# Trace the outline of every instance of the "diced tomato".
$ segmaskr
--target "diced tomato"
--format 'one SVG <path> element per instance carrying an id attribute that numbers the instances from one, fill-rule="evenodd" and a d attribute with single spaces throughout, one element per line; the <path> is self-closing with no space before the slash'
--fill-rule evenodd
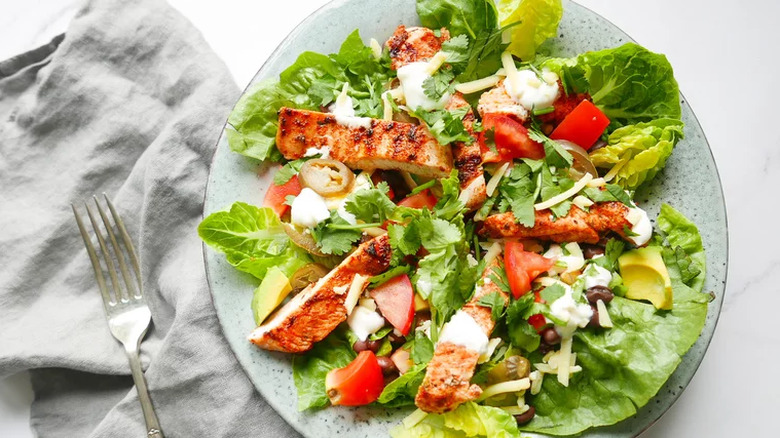
<path id="1" fill-rule="evenodd" d="M 370 404 L 376 400 L 384 389 L 384 377 L 376 356 L 371 350 L 364 350 L 346 367 L 332 370 L 327 374 L 325 382 L 327 395 L 333 405 L 352 406 L 358 406 Z"/>
<path id="2" fill-rule="evenodd" d="M 405 336 L 409 333 L 414 316 L 414 290 L 407 274 L 402 274 L 391 279 L 372 290 L 370 294 L 374 300 L 381 314 L 391 325 Z"/>
<path id="3" fill-rule="evenodd" d="M 399 206 L 401 206 L 420 209 L 424 207 L 428 207 L 428 209 L 432 210 L 438 201 L 436 197 L 435 197 L 428 188 L 418 193 L 407 197 L 398 203 Z"/>
<path id="4" fill-rule="evenodd" d="M 554 265 L 554 261 L 533 252 L 524 251 L 522 243 L 514 241 L 506 242 L 504 258 L 506 267 L 507 276 L 512 294 L 516 299 L 531 290 L 531 281 L 544 272 L 548 270 Z"/>
<path id="5" fill-rule="evenodd" d="M 389 190 L 387 195 L 391 200 L 395 199 L 395 194 L 391 184 L 384 178 L 384 173 L 379 171 L 375 171 L 371 176 L 372 181 L 375 185 L 381 182 L 387 182 L 388 184 Z"/>
<path id="6" fill-rule="evenodd" d="M 546 318 L 541 314 L 535 314 L 531 316 L 528 319 L 529 324 L 535 328 L 537 332 L 541 331 L 546 325 Z"/>
<path id="7" fill-rule="evenodd" d="M 568 140 L 578 145 L 587 150 L 593 146 L 610 123 L 609 118 L 591 102 L 587 100 L 583 100 L 578 106 L 571 111 L 555 129 L 549 137 L 556 140 Z"/>
<path id="8" fill-rule="evenodd" d="M 288 210 L 289 205 L 285 204 L 286 196 L 296 196 L 301 193 L 302 188 L 297 175 L 294 175 L 288 182 L 282 185 L 277 185 L 273 184 L 269 187 L 263 202 L 263 207 L 269 207 L 273 209 L 280 218 Z"/>
<path id="9" fill-rule="evenodd" d="M 544 303 L 545 301 L 541 298 L 540 293 L 540 291 L 535 291 L 534 294 L 534 302 L 540 303 Z"/>
<path id="10" fill-rule="evenodd" d="M 545 156 L 543 145 L 532 140 L 528 135 L 528 131 L 521 123 L 506 115 L 498 114 L 488 114 L 482 119 L 483 129 L 479 136 L 480 145 L 483 151 L 489 151 L 488 140 L 489 132 L 492 132 L 495 146 L 499 156 L 497 161 L 505 161 L 517 158 L 523 158 L 540 159 Z"/>

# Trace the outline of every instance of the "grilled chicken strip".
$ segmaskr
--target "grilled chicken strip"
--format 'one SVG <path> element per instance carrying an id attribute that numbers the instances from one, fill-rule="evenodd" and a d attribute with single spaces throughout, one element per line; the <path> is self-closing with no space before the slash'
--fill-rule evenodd
<path id="1" fill-rule="evenodd" d="M 451 411 L 461 404 L 476 399 L 481 395 L 482 391 L 478 385 L 470 383 L 477 365 L 479 357 L 479 353 L 462 346 L 449 342 L 437 343 L 434 355 L 426 368 L 426 374 L 415 398 L 415 404 L 424 412 L 439 413 Z M 474 319 L 488 337 L 491 333 L 495 324 L 491 315 L 491 309 L 477 304 L 480 298 L 494 292 L 498 292 L 507 303 L 509 297 L 492 281 L 477 288 L 473 297 L 462 309 Z M 482 278 L 488 278 L 498 264 L 495 260 L 483 273 Z"/>
<path id="2" fill-rule="evenodd" d="M 432 30 L 424 27 L 413 27 L 407 28 L 401 24 L 386 43 L 392 59 L 392 68 L 397 69 L 410 63 L 427 60 L 437 53 L 441 48 L 441 44 L 449 38 L 449 34 L 444 28 L 440 37 L 436 37 Z M 458 171 L 461 193 L 460 198 L 469 211 L 480 207 L 487 197 L 485 180 L 482 168 L 482 153 L 477 142 L 469 144 L 461 142 L 452 143 L 452 151 L 455 167 Z M 470 106 L 461 93 L 457 92 L 451 98 L 446 108 L 449 111 Z M 463 120 L 465 128 L 474 136 L 472 129 L 475 117 L 473 112 L 470 108 Z"/>
<path id="3" fill-rule="evenodd" d="M 385 44 L 388 49 L 391 60 L 391 68 L 397 69 L 407 64 L 428 59 L 441 50 L 441 46 L 444 41 L 448 40 L 450 36 L 446 28 L 441 29 L 440 37 L 436 36 L 433 30 L 423 27 L 406 27 L 400 24 L 393 35 Z"/>
<path id="4" fill-rule="evenodd" d="M 349 289 L 356 275 L 371 276 L 376 275 L 386 270 L 390 264 L 391 249 L 387 235 L 382 235 L 362 244 L 340 264 L 324 277 L 295 296 L 264 323 L 250 334 L 249 340 L 260 348 L 282 352 L 299 353 L 311 349 L 313 344 L 323 339 L 335 329 L 339 324 L 347 319 L 347 310 L 344 305 Z"/>
<path id="5" fill-rule="evenodd" d="M 450 148 L 440 145 L 425 128 L 414 124 L 365 118 L 361 122 L 366 126 L 346 126 L 338 122 L 334 115 L 326 113 L 288 108 L 282 108 L 279 112 L 279 126 L 276 138 L 276 145 L 284 157 L 290 160 L 303 157 L 308 148 L 330 147 L 330 157 L 344 163 L 351 168 L 369 170 L 381 169 L 406 171 L 423 177 L 439 178 L 448 176 L 452 168 L 452 155 Z"/>
<path id="6" fill-rule="evenodd" d="M 480 235 L 493 238 L 517 238 L 522 239 L 531 238 L 559 242 L 574 242 L 597 243 L 603 235 L 611 231 L 623 236 L 625 227 L 631 228 L 632 224 L 626 219 L 630 208 L 619 202 L 606 202 L 593 204 L 587 213 L 573 204 L 567 216 L 553 220 L 553 216 L 549 209 L 537 211 L 534 227 L 527 227 L 516 222 L 514 215 L 510 212 L 492 215 L 487 217 L 481 230 Z"/>
<path id="7" fill-rule="evenodd" d="M 504 86 L 505 80 L 501 80 L 494 88 L 482 94 L 480 97 L 477 109 L 479 113 L 483 118 L 488 114 L 496 114 L 513 116 L 519 121 L 525 121 L 528 117 L 528 113 L 527 109 L 518 103 L 509 95 Z"/>

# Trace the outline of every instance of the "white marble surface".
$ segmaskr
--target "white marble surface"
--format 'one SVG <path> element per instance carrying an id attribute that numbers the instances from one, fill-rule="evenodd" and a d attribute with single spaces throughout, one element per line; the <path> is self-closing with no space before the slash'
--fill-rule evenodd
<path id="1" fill-rule="evenodd" d="M 730 260 L 728 290 L 718 328 L 702 366 L 675 406 L 641 437 L 762 437 L 779 436 L 772 421 L 780 404 L 780 332 L 776 325 L 780 296 L 776 286 L 780 281 L 780 239 L 771 230 L 779 210 L 772 191 L 780 182 L 780 131 L 776 130 L 778 114 L 780 63 L 777 52 L 780 41 L 780 26 L 775 22 L 780 15 L 780 3 L 776 0 L 657 0 L 650 2 L 639 0 L 578 0 L 582 4 L 605 16 L 649 49 L 667 54 L 674 67 L 680 86 L 697 115 L 709 139 L 721 175 L 728 207 L 730 231 Z M 171 0 L 201 31 L 243 88 L 273 49 L 296 24 L 327 1 L 323 0 L 289 0 L 285 2 L 226 0 L 218 2 Z M 37 46 L 64 30 L 78 2 L 71 0 L 0 0 L 0 60 Z M 28 417 L 32 395 L 23 375 L 0 383 L 0 437 L 30 437 Z"/>

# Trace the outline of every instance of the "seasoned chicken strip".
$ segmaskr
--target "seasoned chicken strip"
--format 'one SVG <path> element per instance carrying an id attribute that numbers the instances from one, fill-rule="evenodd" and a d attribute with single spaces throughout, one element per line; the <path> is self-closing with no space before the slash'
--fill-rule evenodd
<path id="1" fill-rule="evenodd" d="M 397 69 L 409 63 L 427 60 L 441 50 L 441 44 L 449 38 L 449 33 L 445 28 L 441 29 L 440 37 L 436 36 L 433 30 L 423 27 L 407 27 L 400 25 L 396 30 L 393 35 L 385 44 L 389 51 L 391 62 L 391 68 Z"/>
<path id="2" fill-rule="evenodd" d="M 605 202 L 593 204 L 587 213 L 573 204 L 567 216 L 553 220 L 553 214 L 548 210 L 541 210 L 536 212 L 536 219 L 533 227 L 527 227 L 515 222 L 515 216 L 510 212 L 492 215 L 487 217 L 479 235 L 495 238 L 530 238 L 560 242 L 574 242 L 597 243 L 603 235 L 610 231 L 615 232 L 624 237 L 624 227 L 632 228 L 632 224 L 626 219 L 630 208 L 619 202 Z"/>
<path id="3" fill-rule="evenodd" d="M 347 319 L 347 310 L 344 305 L 349 289 L 356 275 L 373 276 L 385 271 L 390 264 L 391 250 L 387 235 L 382 235 L 362 244 L 340 264 L 324 277 L 295 296 L 290 301 L 277 311 L 263 324 L 255 329 L 249 336 L 249 340 L 260 348 L 284 352 L 299 353 L 311 349 L 313 344 L 323 339 L 335 329 L 339 324 Z M 364 288 L 369 284 L 365 282 Z"/>
<path id="4" fill-rule="evenodd" d="M 442 30 L 441 37 L 437 38 L 432 30 L 424 27 L 415 27 L 407 28 L 401 24 L 396 30 L 394 34 L 386 43 L 392 59 L 392 68 L 396 69 L 413 62 L 423 61 L 435 55 L 441 48 L 441 44 L 449 38 L 446 28 Z M 482 153 L 477 142 L 469 144 L 461 142 L 452 143 L 452 151 L 455 167 L 458 171 L 461 193 L 460 198 L 468 210 L 474 210 L 480 207 L 487 197 L 485 181 L 482 168 Z M 470 106 L 461 93 L 457 92 L 452 97 L 445 108 L 449 111 Z M 470 108 L 463 120 L 465 128 L 473 135 L 472 127 L 475 120 L 473 112 Z"/>
<path id="5" fill-rule="evenodd" d="M 288 108 L 282 108 L 279 112 L 279 126 L 276 138 L 276 145 L 284 157 L 291 160 L 303 157 L 308 148 L 329 147 L 331 157 L 354 169 L 372 170 L 376 169 L 399 170 L 426 177 L 447 177 L 452 169 L 452 154 L 450 148 L 440 145 L 425 128 L 414 124 L 373 119 L 361 119 L 365 126 L 346 126 L 338 122 L 334 115 L 326 113 Z"/>
<path id="6" fill-rule="evenodd" d="M 528 117 L 528 113 L 527 109 L 515 101 L 507 92 L 504 86 L 504 80 L 501 80 L 494 88 L 482 94 L 480 97 L 477 109 L 483 119 L 487 114 L 499 114 L 512 116 L 521 122 L 525 121 Z"/>
<path id="7" fill-rule="evenodd" d="M 424 412 L 439 413 L 453 410 L 462 403 L 476 399 L 481 395 L 482 391 L 478 385 L 470 383 L 477 365 L 479 357 L 479 353 L 462 346 L 449 342 L 437 343 L 434 355 L 426 368 L 426 374 L 415 398 L 415 404 Z M 491 315 L 491 309 L 477 304 L 481 297 L 497 291 L 506 303 L 509 297 L 493 282 L 489 282 L 477 288 L 473 297 L 461 310 L 470 315 L 482 329 L 486 336 L 490 336 L 495 324 Z M 498 264 L 495 260 L 483 273 L 482 278 L 488 278 Z"/>

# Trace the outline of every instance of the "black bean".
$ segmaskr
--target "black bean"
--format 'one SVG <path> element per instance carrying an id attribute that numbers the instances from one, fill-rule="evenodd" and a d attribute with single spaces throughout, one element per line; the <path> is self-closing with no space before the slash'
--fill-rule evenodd
<path id="1" fill-rule="evenodd" d="M 589 328 L 590 327 L 600 328 L 601 326 L 599 320 L 599 314 L 596 306 L 592 304 L 591 303 L 591 308 L 593 312 L 592 316 L 588 324 Z"/>
<path id="2" fill-rule="evenodd" d="M 353 349 L 356 353 L 360 353 L 361 352 L 369 349 L 368 347 L 368 343 L 367 341 L 357 340 L 353 345 Z"/>
<path id="3" fill-rule="evenodd" d="M 605 249 L 601 246 L 589 244 L 583 244 L 583 255 L 585 259 L 591 259 L 597 255 L 602 255 L 605 253 Z"/>
<path id="4" fill-rule="evenodd" d="M 586 291 L 586 297 L 589 302 L 595 304 L 599 300 L 603 301 L 606 304 L 612 301 L 614 297 L 612 290 L 608 287 L 599 285 L 597 285 L 590 288 Z"/>
<path id="5" fill-rule="evenodd" d="M 520 425 L 525 424 L 532 420 L 535 415 L 535 409 L 533 406 L 529 406 L 528 410 L 522 414 L 518 415 L 515 416 L 515 419 L 518 425 Z"/>
<path id="6" fill-rule="evenodd" d="M 367 349 L 370 350 L 375 353 L 380 349 L 382 342 L 381 340 L 371 340 L 367 342 Z"/>
<path id="7" fill-rule="evenodd" d="M 557 344 L 561 342 L 561 337 L 559 333 L 552 327 L 547 327 L 549 328 L 544 329 L 540 334 L 545 343 L 549 345 L 553 345 Z"/>
<path id="8" fill-rule="evenodd" d="M 399 371 L 394 363 L 389 357 L 379 356 L 377 359 L 379 365 L 382 370 L 384 376 L 389 376 Z"/>
<path id="9" fill-rule="evenodd" d="M 399 345 L 403 344 L 407 341 L 406 340 L 404 336 L 400 336 L 394 333 L 395 332 L 390 332 L 388 336 L 388 338 L 393 345 Z"/>

